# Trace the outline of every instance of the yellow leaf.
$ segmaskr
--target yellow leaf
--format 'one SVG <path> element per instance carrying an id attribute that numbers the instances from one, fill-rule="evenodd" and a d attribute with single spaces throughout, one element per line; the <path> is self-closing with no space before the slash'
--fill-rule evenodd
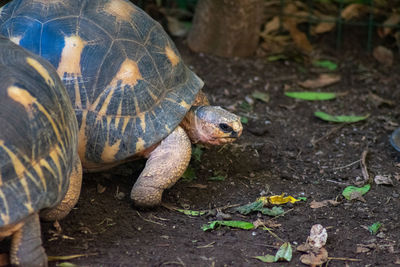
<path id="1" fill-rule="evenodd" d="M 278 195 L 266 197 L 261 197 L 256 200 L 261 201 L 266 204 L 267 203 L 279 205 L 281 204 L 285 204 L 289 202 L 292 203 L 294 203 L 301 200 L 299 200 L 291 196 L 284 196 L 284 193 L 280 194 L 282 195 Z"/>

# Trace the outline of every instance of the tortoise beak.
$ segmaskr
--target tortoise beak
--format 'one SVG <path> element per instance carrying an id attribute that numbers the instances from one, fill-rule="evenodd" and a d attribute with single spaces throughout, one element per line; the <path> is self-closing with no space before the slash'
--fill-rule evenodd
<path id="1" fill-rule="evenodd" d="M 230 135 L 231 138 L 238 138 L 239 136 L 238 137 L 238 132 L 234 131 L 232 131 Z"/>

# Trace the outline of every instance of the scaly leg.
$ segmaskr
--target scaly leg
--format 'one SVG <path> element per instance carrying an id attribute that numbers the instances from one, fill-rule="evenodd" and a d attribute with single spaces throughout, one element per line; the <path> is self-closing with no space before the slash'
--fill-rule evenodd
<path id="1" fill-rule="evenodd" d="M 81 189 L 82 181 L 82 167 L 80 159 L 77 154 L 75 161 L 75 164 L 72 171 L 70 175 L 70 182 L 68 190 L 62 201 L 56 206 L 52 208 L 41 211 L 40 216 L 43 220 L 52 221 L 63 219 L 67 215 L 68 215 L 71 210 L 76 204 L 78 201 Z"/>
<path id="2" fill-rule="evenodd" d="M 175 184 L 178 179 L 182 176 L 189 164 L 191 156 L 191 142 L 185 132 L 179 125 L 172 133 L 163 140 L 161 142 L 150 154 L 145 167 L 132 189 L 131 196 L 137 206 L 154 206 L 160 204 L 163 191 Z"/>
<path id="3" fill-rule="evenodd" d="M 37 213 L 31 215 L 24 220 L 24 225 L 17 231 L 12 235 L 10 255 L 10 261 L 12 265 L 23 266 L 47 266 L 47 257 L 43 248 L 42 244 L 39 217 Z"/>

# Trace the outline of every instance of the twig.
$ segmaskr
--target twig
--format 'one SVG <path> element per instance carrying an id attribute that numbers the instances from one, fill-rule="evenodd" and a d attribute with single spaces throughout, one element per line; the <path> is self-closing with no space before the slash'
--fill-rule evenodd
<path id="1" fill-rule="evenodd" d="M 200 246 L 195 247 L 197 248 L 210 248 L 214 246 L 212 245 L 216 243 L 216 241 L 214 241 L 206 245 Z"/>
<path id="2" fill-rule="evenodd" d="M 165 224 L 158 222 L 145 218 L 137 211 L 136 211 L 140 218 L 141 218 L 145 221 L 149 222 L 163 226 L 167 226 Z"/>
<path id="3" fill-rule="evenodd" d="M 337 167 L 330 169 L 333 170 L 339 170 L 344 169 L 351 166 L 356 164 L 360 162 L 360 159 L 357 160 L 344 166 Z"/>
<path id="4" fill-rule="evenodd" d="M 286 242 L 286 241 L 282 239 L 276 234 L 271 230 L 263 224 L 261 225 L 263 225 L 265 230 L 266 230 L 274 237 L 280 241 L 284 243 Z"/>
<path id="5" fill-rule="evenodd" d="M 360 162 L 363 178 L 364 176 L 364 181 L 369 182 L 367 183 L 372 184 L 372 180 L 368 173 L 366 162 L 366 158 L 368 153 L 368 148 L 366 148 L 362 153 L 361 158 L 361 162 Z"/>
<path id="6" fill-rule="evenodd" d="M 344 127 L 345 124 L 338 126 L 331 129 L 325 134 L 321 137 L 314 141 L 311 141 L 312 146 L 315 147 L 317 143 L 318 143 L 324 139 L 328 137 L 337 131 Z"/>
<path id="7" fill-rule="evenodd" d="M 161 266 L 173 264 L 177 265 L 186 266 L 184 262 L 178 257 L 177 256 L 178 261 L 171 261 L 162 263 Z"/>
<path id="8" fill-rule="evenodd" d="M 345 261 L 349 261 L 358 262 L 363 260 L 360 259 L 351 258 L 341 257 L 328 257 L 328 260 L 338 260 Z"/>
<path id="9" fill-rule="evenodd" d="M 290 209 L 281 214 L 274 217 L 268 220 L 267 219 L 267 223 L 269 221 L 271 221 L 286 214 L 291 211 L 295 209 L 292 209 L 294 208 Z"/>
<path id="10" fill-rule="evenodd" d="M 87 254 L 79 254 L 63 256 L 48 256 L 48 261 L 52 261 L 67 260 L 75 259 L 80 257 L 84 257 L 95 256 L 99 254 L 97 253 L 89 253 Z"/>
<path id="11" fill-rule="evenodd" d="M 349 185 L 349 183 L 347 183 L 336 181 L 330 179 L 326 179 L 325 181 L 337 184 L 345 185 Z"/>
<path id="12" fill-rule="evenodd" d="M 200 210 L 200 212 L 210 212 L 212 210 L 219 209 L 224 210 L 230 208 L 236 207 L 242 205 L 240 204 L 230 204 L 232 205 L 227 205 L 220 207 L 214 208 L 212 209 Z M 162 203 L 161 205 L 165 208 L 169 209 L 170 210 L 176 211 L 180 209 L 179 208 L 174 206 L 167 203 Z"/>

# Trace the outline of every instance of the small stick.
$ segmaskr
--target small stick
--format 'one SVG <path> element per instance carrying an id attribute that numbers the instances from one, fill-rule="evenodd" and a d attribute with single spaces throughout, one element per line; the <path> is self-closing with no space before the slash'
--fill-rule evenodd
<path id="1" fill-rule="evenodd" d="M 315 147 L 317 143 L 318 143 L 324 139 L 328 137 L 339 130 L 344 127 L 344 123 L 343 125 L 341 125 L 337 127 L 335 127 L 329 130 L 326 134 L 314 141 L 311 141 L 312 146 Z"/>
<path id="2" fill-rule="evenodd" d="M 357 160 L 353 162 L 346 165 L 333 168 L 330 170 L 340 170 L 351 166 L 356 164 L 360 162 L 360 158 L 359 160 Z"/>
<path id="3" fill-rule="evenodd" d="M 148 219 L 144 218 L 138 211 L 136 211 L 139 217 L 145 221 L 149 222 L 163 226 L 167 226 L 165 224 L 158 222 Z"/>
<path id="4" fill-rule="evenodd" d="M 335 260 L 348 261 L 359 262 L 363 260 L 359 259 L 351 258 L 341 257 L 328 257 L 328 260 Z"/>
<path id="5" fill-rule="evenodd" d="M 209 248 L 213 247 L 213 245 L 217 242 L 215 241 L 212 242 L 206 245 L 198 246 L 195 248 Z"/>
<path id="6" fill-rule="evenodd" d="M 361 157 L 360 166 L 361 164 L 362 174 L 364 178 L 364 181 L 369 182 L 367 183 L 372 184 L 372 180 L 368 173 L 366 162 L 366 158 L 368 153 L 368 148 L 366 148 L 362 153 Z"/>

